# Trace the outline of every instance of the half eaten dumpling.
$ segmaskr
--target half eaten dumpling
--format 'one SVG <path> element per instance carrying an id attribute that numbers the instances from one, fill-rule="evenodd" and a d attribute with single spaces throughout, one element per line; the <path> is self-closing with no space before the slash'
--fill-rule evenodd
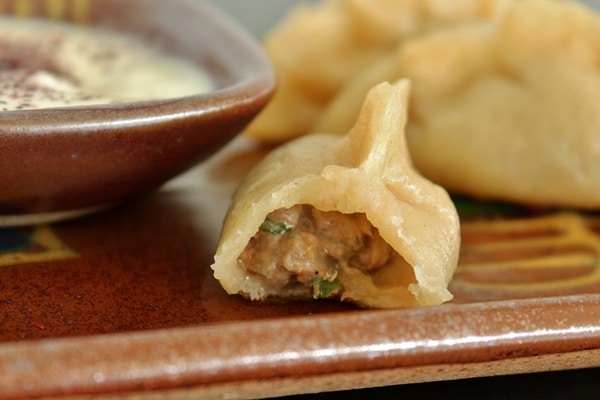
<path id="1" fill-rule="evenodd" d="M 392 85 L 382 82 L 369 92 L 355 126 L 347 136 L 316 134 L 299 138 L 272 151 L 244 180 L 235 195 L 224 224 L 213 267 L 216 277 L 229 294 L 239 294 L 254 300 L 273 298 L 337 298 L 366 307 L 388 308 L 438 304 L 452 299 L 447 287 L 457 265 L 460 243 L 459 219 L 455 207 L 445 190 L 422 177 L 414 169 L 408 154 L 404 132 L 409 85 L 406 80 Z"/>

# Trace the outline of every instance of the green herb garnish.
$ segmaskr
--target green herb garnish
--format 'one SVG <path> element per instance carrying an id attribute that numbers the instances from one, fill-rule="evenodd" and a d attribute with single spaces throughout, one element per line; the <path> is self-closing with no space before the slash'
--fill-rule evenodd
<path id="1" fill-rule="evenodd" d="M 311 280 L 312 288 L 312 294 L 314 299 L 327 298 L 338 293 L 342 288 L 340 283 L 323 278 L 319 277 L 316 277 Z"/>
<path id="2" fill-rule="evenodd" d="M 292 229 L 292 225 L 290 225 L 284 222 L 280 222 L 274 221 L 267 217 L 261 225 L 259 229 L 266 232 L 273 234 L 282 234 L 288 232 Z"/>

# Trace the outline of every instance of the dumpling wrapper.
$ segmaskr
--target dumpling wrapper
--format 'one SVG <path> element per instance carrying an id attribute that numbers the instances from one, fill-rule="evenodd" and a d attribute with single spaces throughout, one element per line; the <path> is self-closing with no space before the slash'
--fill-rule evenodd
<path id="1" fill-rule="evenodd" d="M 357 74 L 391 52 L 399 43 L 431 32 L 442 31 L 449 27 L 480 21 L 494 20 L 502 16 L 515 0 L 326 0 L 310 4 L 303 4 L 292 10 L 288 16 L 265 37 L 264 47 L 278 75 L 278 89 L 272 100 L 247 128 L 246 133 L 265 142 L 278 143 L 308 133 L 322 109 L 343 87 L 354 79 Z M 356 114 L 349 123 L 355 122 Z"/>
<path id="2" fill-rule="evenodd" d="M 556 206 L 595 209 L 600 207 L 600 56 L 600 15 L 576 2 L 548 0 L 524 0 L 515 3 L 502 18 L 484 23 L 466 25 L 415 38 L 401 44 L 396 50 L 357 74 L 322 111 L 312 129 L 343 134 L 350 127 L 369 88 L 382 80 L 410 79 L 412 84 L 407 140 L 415 166 L 422 174 L 450 191 L 484 199 L 497 199 L 538 206 Z"/>
<path id="3" fill-rule="evenodd" d="M 229 294 L 241 294 L 256 301 L 273 297 L 310 297 L 310 293 L 270 286 L 260 277 L 241 268 L 238 258 L 271 211 L 307 203 L 321 211 L 338 211 L 345 214 L 363 213 L 397 254 L 390 263 L 370 273 L 348 268 L 339 271 L 338 279 L 343 288 L 341 300 L 352 302 L 364 307 L 390 308 L 440 304 L 453 298 L 447 288 L 458 262 L 460 239 L 459 219 L 454 205 L 445 190 L 420 176 L 413 168 L 407 149 L 404 132 L 409 85 L 405 80 L 392 85 L 382 82 L 369 92 L 354 128 L 345 136 L 318 134 L 309 135 L 290 142 L 274 150 L 253 169 L 238 188 L 225 220 L 213 267 L 215 276 Z"/>

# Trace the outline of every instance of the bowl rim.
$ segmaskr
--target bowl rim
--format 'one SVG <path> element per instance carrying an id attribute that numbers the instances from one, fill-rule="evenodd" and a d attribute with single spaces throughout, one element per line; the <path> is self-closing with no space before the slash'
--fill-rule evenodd
<path id="1" fill-rule="evenodd" d="M 240 24 L 215 5 L 195 0 L 102 0 L 92 16 L 98 24 L 110 26 L 115 7 L 126 6 L 120 16 L 115 17 L 124 31 L 137 30 L 141 36 L 164 41 L 165 50 L 178 52 L 207 70 L 209 76 L 217 86 L 211 91 L 185 96 L 154 100 L 22 110 L 0 111 L 0 148 L 3 152 L 0 165 L 0 226 L 30 225 L 70 219 L 105 209 L 160 187 L 165 182 L 207 159 L 236 137 L 268 102 L 275 93 L 277 83 L 273 67 L 259 42 Z M 188 35 L 190 31 L 202 36 L 204 45 Z M 43 0 L 30 0 L 43 5 Z M 177 18 L 183 14 L 184 24 Z"/>

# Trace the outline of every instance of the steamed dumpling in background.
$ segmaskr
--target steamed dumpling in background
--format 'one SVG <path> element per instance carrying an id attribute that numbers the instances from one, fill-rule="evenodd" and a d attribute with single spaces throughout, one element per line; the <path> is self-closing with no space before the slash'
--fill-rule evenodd
<path id="1" fill-rule="evenodd" d="M 293 10 L 265 39 L 265 48 L 274 65 L 279 81 L 278 89 L 272 101 L 247 129 L 249 135 L 264 141 L 277 143 L 307 133 L 325 105 L 337 94 L 340 89 L 353 80 L 358 73 L 389 53 L 401 42 L 419 35 L 440 30 L 467 22 L 497 19 L 510 7 L 514 0 L 327 0 L 313 5 L 302 5 Z M 355 113 L 348 122 L 350 126 L 356 118 Z M 358 104 L 362 104 L 364 93 Z"/>
<path id="2" fill-rule="evenodd" d="M 320 116 L 313 129 L 331 132 L 344 132 L 367 89 L 380 80 L 408 77 L 413 83 L 408 132 L 409 147 L 417 168 L 426 176 L 450 190 L 483 198 L 503 199 L 528 204 L 599 208 L 600 204 L 600 28 L 600 16 L 576 3 L 546 0 L 524 0 L 514 4 L 504 18 L 480 24 L 469 24 L 407 41 L 387 56 L 365 69 L 343 88 Z"/>

